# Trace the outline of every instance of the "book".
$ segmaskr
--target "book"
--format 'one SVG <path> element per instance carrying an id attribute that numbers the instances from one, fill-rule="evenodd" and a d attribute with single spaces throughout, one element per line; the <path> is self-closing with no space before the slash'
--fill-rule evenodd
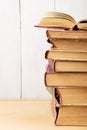
<path id="1" fill-rule="evenodd" d="M 45 55 L 46 60 L 47 59 L 60 60 L 66 60 L 79 61 L 87 61 L 87 51 L 68 51 L 53 49 L 49 49 L 51 50 L 46 50 Z"/>
<path id="2" fill-rule="evenodd" d="M 87 39 L 79 39 L 81 38 L 77 39 L 63 38 L 48 38 L 47 41 L 49 44 L 50 42 L 51 48 L 54 48 L 58 50 L 72 50 L 70 51 L 75 50 L 81 50 L 82 51 L 87 50 Z"/>
<path id="3" fill-rule="evenodd" d="M 71 87 L 81 87 L 79 86 L 87 87 L 87 72 L 73 72 L 75 73 L 71 72 L 73 73 L 69 72 L 59 72 L 57 73 L 45 73 L 44 80 L 45 85 L 48 87 L 66 87 L 64 86 Z"/>
<path id="4" fill-rule="evenodd" d="M 64 60 L 55 60 L 54 65 L 54 71 L 57 72 L 87 72 L 87 61 L 72 61 L 66 60 L 68 61 Z"/>
<path id="5" fill-rule="evenodd" d="M 87 19 L 81 19 L 81 20 L 77 22 L 72 16 L 66 13 L 62 12 L 47 12 L 46 14 L 41 20 L 38 25 L 35 26 L 37 27 L 52 28 L 67 29 L 73 29 L 77 30 L 80 29 L 87 30 Z"/>
<path id="6" fill-rule="evenodd" d="M 84 86 L 80 87 L 60 87 L 58 88 L 62 96 L 62 105 L 87 105 L 87 87 L 82 87 Z"/>
<path id="7" fill-rule="evenodd" d="M 83 30 L 79 31 L 73 30 L 74 31 L 70 30 L 63 31 L 57 30 L 47 30 L 46 33 L 47 37 L 50 38 L 66 38 L 70 39 L 68 38 L 73 39 L 87 39 L 87 31 L 81 31 Z"/>
<path id="8" fill-rule="evenodd" d="M 58 110 L 57 108 L 57 113 L 58 113 L 55 121 L 55 125 L 62 126 L 60 125 L 65 126 L 87 126 L 87 105 L 62 105 Z"/>

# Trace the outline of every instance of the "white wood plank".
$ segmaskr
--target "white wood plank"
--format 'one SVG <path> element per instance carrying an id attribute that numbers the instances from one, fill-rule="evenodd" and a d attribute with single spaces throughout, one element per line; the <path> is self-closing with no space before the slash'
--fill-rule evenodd
<path id="1" fill-rule="evenodd" d="M 18 0 L 0 0 L 0 98 L 19 98 L 20 96 L 20 48 L 19 25 L 19 4 Z"/>
<path id="2" fill-rule="evenodd" d="M 34 25 L 38 24 L 38 23 L 47 11 L 53 11 L 53 0 L 43 0 L 39 1 L 35 0 L 30 1 L 28 0 L 21 0 L 22 8 L 22 59 L 22 86 L 23 98 L 34 98 L 39 97 L 37 98 L 49 97 L 49 94 L 46 89 L 44 83 L 44 77 L 45 67 L 47 62 L 44 57 L 44 54 L 47 48 L 48 48 L 48 44 L 46 42 L 45 31 L 47 30 L 35 28 Z"/>

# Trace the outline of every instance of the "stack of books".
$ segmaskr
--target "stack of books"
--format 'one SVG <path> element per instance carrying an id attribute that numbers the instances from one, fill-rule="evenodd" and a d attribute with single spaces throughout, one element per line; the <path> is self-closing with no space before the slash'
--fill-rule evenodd
<path id="1" fill-rule="evenodd" d="M 45 57 L 48 60 L 53 60 L 54 62 L 54 73 L 45 73 L 45 80 L 44 80 L 46 87 L 52 87 L 57 88 L 59 89 L 62 96 L 62 102 L 61 106 L 57 109 L 56 110 L 56 114 L 55 125 L 68 125 L 83 126 L 87 126 L 87 20 L 81 20 L 80 22 L 76 23 L 74 19 L 70 16 L 66 14 L 62 13 L 59 13 L 51 12 L 49 16 L 42 19 L 43 20 L 39 23 L 38 27 L 46 27 L 47 29 L 46 31 L 47 41 L 51 46 L 49 50 L 46 50 Z"/>
<path id="2" fill-rule="evenodd" d="M 62 96 L 62 104 L 60 108 L 58 110 L 60 111 L 57 111 L 56 125 L 87 125 L 87 31 L 72 31 L 66 30 L 68 31 L 51 30 L 47 30 L 47 35 L 49 43 L 53 44 L 53 45 L 50 50 L 47 50 L 45 56 L 46 59 L 50 59 L 54 60 L 54 73 L 45 73 L 45 85 L 48 87 L 52 87 L 59 88 L 60 92 Z"/>

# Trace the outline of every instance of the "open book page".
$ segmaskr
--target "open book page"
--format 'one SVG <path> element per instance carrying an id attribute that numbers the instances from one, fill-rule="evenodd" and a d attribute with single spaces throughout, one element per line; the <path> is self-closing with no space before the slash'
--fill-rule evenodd
<path id="1" fill-rule="evenodd" d="M 69 20 L 73 22 L 74 23 L 76 23 L 76 21 L 73 17 L 68 14 L 61 12 L 46 12 L 45 15 L 45 17 L 55 17 L 64 18 Z"/>
<path id="2" fill-rule="evenodd" d="M 36 27 L 51 28 L 61 29 L 66 30 L 66 29 L 69 30 L 81 30 L 79 29 L 83 30 L 87 30 L 87 19 L 84 20 L 84 19 L 80 21 L 79 22 L 74 19 L 71 15 L 61 12 L 46 12 L 45 15 L 38 24 L 37 26 L 36 24 Z"/>

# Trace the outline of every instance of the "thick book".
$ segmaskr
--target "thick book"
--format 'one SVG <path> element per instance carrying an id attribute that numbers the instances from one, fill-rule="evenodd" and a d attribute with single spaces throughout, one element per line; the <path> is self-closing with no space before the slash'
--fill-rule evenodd
<path id="1" fill-rule="evenodd" d="M 55 122 L 56 125 L 61 126 L 87 126 L 87 105 L 63 105 L 58 109 L 57 110 L 57 116 Z"/>
<path id="2" fill-rule="evenodd" d="M 66 38 L 70 39 L 68 38 L 75 39 L 87 39 L 87 31 L 83 31 L 69 30 L 64 31 L 56 30 L 47 30 L 46 33 L 47 37 L 50 38 Z"/>
<path id="3" fill-rule="evenodd" d="M 62 105 L 87 105 L 87 87 L 82 87 L 84 86 L 80 87 L 82 86 L 78 87 L 60 87 L 58 88 L 61 94 L 62 98 Z M 56 97 L 57 99 L 57 96 Z"/>
<path id="4" fill-rule="evenodd" d="M 59 72 L 57 73 L 45 73 L 44 80 L 45 85 L 48 87 L 66 87 L 64 86 L 71 87 L 81 87 L 79 86 L 87 87 L 87 72 L 82 73 L 84 72 L 73 72 L 75 73 L 71 72 Z"/>
<path id="5" fill-rule="evenodd" d="M 49 49 L 51 50 L 47 50 L 45 53 L 45 58 L 47 59 L 60 60 L 66 60 L 79 61 L 87 61 L 87 51 L 69 51 L 61 50 L 53 49 Z"/>
<path id="6" fill-rule="evenodd" d="M 55 60 L 54 65 L 54 71 L 57 72 L 87 72 L 87 61 L 74 61 L 66 60 L 68 61 L 64 60 Z"/>
<path id="7" fill-rule="evenodd" d="M 58 50 L 72 50 L 70 51 L 75 50 L 83 50 L 81 51 L 87 50 L 87 39 L 77 39 L 63 38 L 48 38 L 47 41 L 47 43 L 50 43 L 51 47 L 52 48 L 56 48 Z"/>
<path id="8" fill-rule="evenodd" d="M 75 30 L 80 29 L 82 29 L 87 30 L 87 19 L 83 19 L 77 22 L 71 15 L 61 12 L 47 12 L 46 14 L 41 20 L 38 25 L 35 26 L 37 27 L 52 28 L 57 28 L 61 29 L 59 28 L 64 29 L 77 29 Z"/>

